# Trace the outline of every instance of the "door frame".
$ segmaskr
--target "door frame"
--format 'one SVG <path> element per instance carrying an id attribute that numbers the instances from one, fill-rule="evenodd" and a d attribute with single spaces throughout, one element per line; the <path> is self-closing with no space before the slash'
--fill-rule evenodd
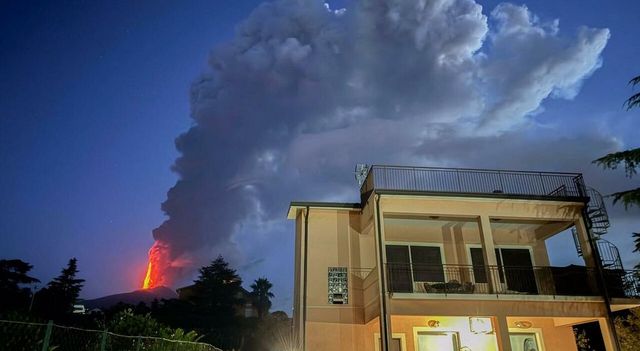
<path id="1" fill-rule="evenodd" d="M 543 335 L 542 328 L 521 328 L 512 327 L 508 328 L 509 337 L 512 334 L 534 334 L 536 338 L 536 341 L 539 347 L 539 351 L 545 351 L 545 347 L 543 339 Z"/>
<path id="2" fill-rule="evenodd" d="M 460 349 L 461 347 L 460 332 L 458 331 L 444 330 L 440 328 L 420 327 L 413 327 L 414 346 L 414 350 L 419 350 L 419 346 L 418 339 L 419 334 L 445 335 L 451 335 L 454 342 L 453 346 L 456 351 Z"/>

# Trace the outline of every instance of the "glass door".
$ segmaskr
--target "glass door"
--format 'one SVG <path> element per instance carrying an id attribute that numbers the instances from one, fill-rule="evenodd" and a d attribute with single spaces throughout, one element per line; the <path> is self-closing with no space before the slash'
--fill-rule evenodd
<path id="1" fill-rule="evenodd" d="M 409 251 L 409 247 L 404 245 L 386 245 L 387 266 L 389 289 L 392 292 L 413 292 L 413 285 L 411 275 L 411 268 Z"/>
<path id="2" fill-rule="evenodd" d="M 418 351 L 458 351 L 460 348 L 458 340 L 458 333 L 452 332 L 419 332 L 417 336 Z"/>
<path id="3" fill-rule="evenodd" d="M 509 335 L 510 339 L 511 347 L 512 351 L 541 351 L 541 350 L 536 333 L 512 333 Z"/>

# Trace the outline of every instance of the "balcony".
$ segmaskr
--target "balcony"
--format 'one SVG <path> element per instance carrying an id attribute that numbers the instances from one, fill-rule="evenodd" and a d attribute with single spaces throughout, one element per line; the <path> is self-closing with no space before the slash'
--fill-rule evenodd
<path id="1" fill-rule="evenodd" d="M 580 266 L 557 267 L 545 266 L 521 267 L 499 266 L 437 265 L 401 264 L 389 263 L 387 267 L 388 291 L 392 293 L 426 294 L 425 296 L 432 294 L 448 295 L 452 294 L 481 295 L 521 295 L 562 296 L 602 296 L 596 284 L 596 270 Z M 609 270 L 604 272 L 609 293 L 612 297 L 633 298 L 640 298 L 640 281 L 638 272 L 630 272 Z"/>
<path id="2" fill-rule="evenodd" d="M 379 192 L 445 194 L 490 197 L 515 198 L 572 201 L 585 201 L 587 197 L 584 183 L 581 173 L 537 172 L 494 170 L 443 168 L 390 166 L 371 165 L 361 188 L 361 194 L 363 203 L 373 191 Z"/>

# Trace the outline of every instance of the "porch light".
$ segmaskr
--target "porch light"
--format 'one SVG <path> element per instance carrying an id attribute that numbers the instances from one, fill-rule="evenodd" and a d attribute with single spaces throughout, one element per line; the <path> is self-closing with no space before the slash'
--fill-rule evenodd
<path id="1" fill-rule="evenodd" d="M 491 318 L 487 317 L 469 317 L 469 321 L 470 331 L 475 334 L 493 334 L 493 327 L 492 323 Z"/>
<path id="2" fill-rule="evenodd" d="M 528 321 L 517 321 L 514 323 L 517 328 L 526 329 L 531 328 L 532 326 L 532 322 Z"/>

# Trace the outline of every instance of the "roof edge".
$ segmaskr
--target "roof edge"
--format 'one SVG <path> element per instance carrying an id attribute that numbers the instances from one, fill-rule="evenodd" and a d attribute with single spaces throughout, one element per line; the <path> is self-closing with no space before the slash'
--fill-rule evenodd
<path id="1" fill-rule="evenodd" d="M 287 214 L 287 219 L 295 219 L 296 217 L 297 210 L 308 207 L 311 208 L 322 208 L 326 209 L 347 210 L 361 210 L 363 206 L 359 203 L 354 203 L 332 202 L 311 202 L 291 201 L 289 207 Z"/>

